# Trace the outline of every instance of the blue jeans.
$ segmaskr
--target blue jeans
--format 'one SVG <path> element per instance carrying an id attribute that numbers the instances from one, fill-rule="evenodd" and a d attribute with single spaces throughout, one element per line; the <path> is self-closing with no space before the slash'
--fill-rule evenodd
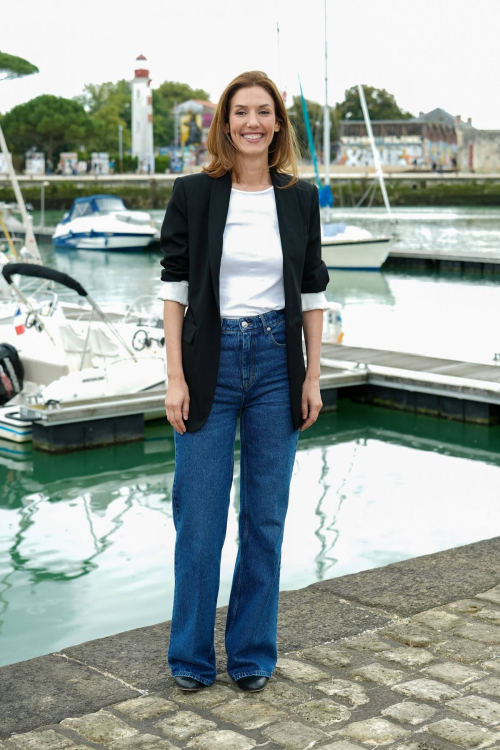
<path id="1" fill-rule="evenodd" d="M 181 434 L 174 430 L 175 450 L 175 469 L 172 493 L 173 519 L 176 531 L 174 566 L 175 584 L 168 662 L 172 676 L 190 676 L 209 686 L 216 678 L 214 634 L 222 549 L 225 538 L 234 465 L 234 450 L 238 412 L 240 416 L 241 471 L 240 481 L 239 543 L 226 621 L 225 640 L 228 673 L 233 680 L 252 675 L 271 676 L 277 661 L 276 641 L 281 550 L 290 484 L 300 430 L 293 430 L 288 380 L 284 309 L 239 319 L 221 318 L 221 345 L 217 384 L 209 418 L 198 431 Z"/>

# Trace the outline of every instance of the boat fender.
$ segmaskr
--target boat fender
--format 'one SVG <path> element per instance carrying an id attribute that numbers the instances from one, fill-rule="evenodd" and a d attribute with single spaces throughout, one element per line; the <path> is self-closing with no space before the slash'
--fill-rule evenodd
<path id="1" fill-rule="evenodd" d="M 24 368 L 18 353 L 15 347 L 7 343 L 2 343 L 0 346 L 0 406 L 2 406 L 12 399 L 16 395 L 22 391 L 24 384 Z"/>

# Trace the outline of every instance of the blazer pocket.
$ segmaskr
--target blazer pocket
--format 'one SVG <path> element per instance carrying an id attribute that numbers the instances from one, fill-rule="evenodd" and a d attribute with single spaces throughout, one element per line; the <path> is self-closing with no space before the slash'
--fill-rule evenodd
<path id="1" fill-rule="evenodd" d="M 191 343 L 197 330 L 197 326 L 188 319 L 185 318 L 184 320 L 182 332 L 182 340 L 188 343 Z"/>

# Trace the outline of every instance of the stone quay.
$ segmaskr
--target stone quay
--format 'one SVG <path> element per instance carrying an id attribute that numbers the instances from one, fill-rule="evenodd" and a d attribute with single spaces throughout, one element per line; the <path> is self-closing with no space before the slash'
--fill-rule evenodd
<path id="1" fill-rule="evenodd" d="M 214 684 L 192 694 L 178 689 L 166 664 L 170 622 L 161 623 L 68 647 L 61 651 L 0 668 L 0 750 L 82 750 L 92 748 L 111 750 L 172 750 L 191 747 L 195 750 L 248 750 L 262 746 L 269 750 L 351 750 L 380 747 L 398 750 L 451 750 L 455 748 L 485 748 L 500 750 L 500 536 L 488 540 L 309 585 L 301 590 L 281 592 L 278 625 L 278 666 L 264 690 L 253 694 L 241 691 L 225 672 L 224 630 L 227 607 L 218 608 L 215 635 L 218 675 Z"/>

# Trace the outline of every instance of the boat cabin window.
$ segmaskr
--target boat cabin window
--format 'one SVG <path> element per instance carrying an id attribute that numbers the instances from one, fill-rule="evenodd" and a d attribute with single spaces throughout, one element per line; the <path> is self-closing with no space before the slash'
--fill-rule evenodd
<path id="1" fill-rule="evenodd" d="M 121 211 L 126 208 L 121 198 L 110 197 L 108 198 L 100 198 L 95 201 L 97 205 L 99 213 L 107 213 L 115 211 Z"/>
<path id="2" fill-rule="evenodd" d="M 93 214 L 91 202 L 80 202 L 75 204 L 71 213 L 71 220 L 85 216 L 89 216 Z"/>

